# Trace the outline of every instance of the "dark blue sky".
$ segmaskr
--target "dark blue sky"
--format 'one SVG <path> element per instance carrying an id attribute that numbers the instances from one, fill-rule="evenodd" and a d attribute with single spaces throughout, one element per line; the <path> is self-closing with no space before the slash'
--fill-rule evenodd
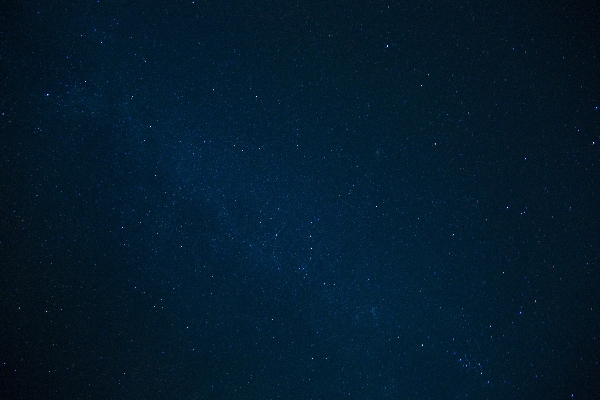
<path id="1" fill-rule="evenodd" d="M 597 6 L 562 4 L 410 2 L 238 3 L 177 2 L 161 5 L 107 1 L 35 2 L 9 5 L 0 13 L 0 267 L 2 290 L 0 336 L 0 398 L 132 398 L 297 399 L 366 398 L 450 399 L 594 398 L 600 394 L 599 207 L 600 86 Z"/>

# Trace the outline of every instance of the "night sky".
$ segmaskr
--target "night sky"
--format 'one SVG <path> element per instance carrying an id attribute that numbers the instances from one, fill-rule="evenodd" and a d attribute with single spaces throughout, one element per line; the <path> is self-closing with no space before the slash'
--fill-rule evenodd
<path id="1" fill-rule="evenodd" d="M 0 15 L 0 399 L 461 399 L 598 399 L 600 393 L 600 6 L 575 2 L 327 1 L 157 2 L 151 1 L 5 1 Z"/>

